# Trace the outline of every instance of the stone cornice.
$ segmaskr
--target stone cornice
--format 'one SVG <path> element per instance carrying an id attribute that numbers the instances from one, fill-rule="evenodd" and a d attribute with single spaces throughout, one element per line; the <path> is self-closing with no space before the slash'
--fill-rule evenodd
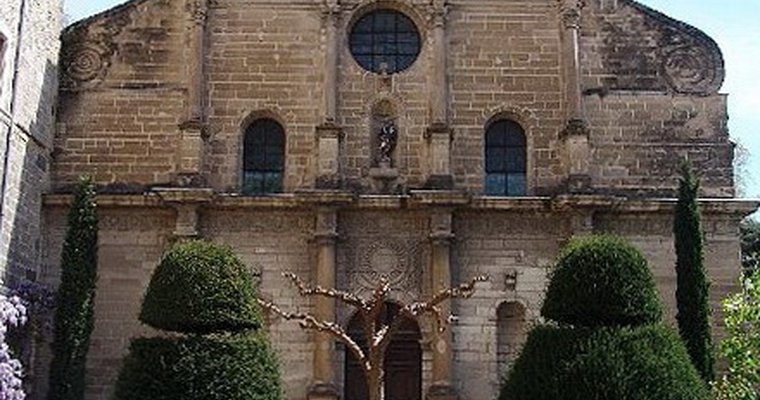
<path id="1" fill-rule="evenodd" d="M 254 197 L 231 194 L 213 194 L 209 191 L 190 190 L 195 194 L 173 192 L 147 192 L 140 194 L 101 194 L 96 197 L 100 208 L 132 207 L 137 208 L 166 207 L 184 203 L 198 204 L 209 209 L 253 209 L 308 210 L 330 207 L 340 210 L 418 210 L 446 208 L 458 211 L 486 211 L 548 213 L 562 213 L 579 209 L 599 212 L 624 214 L 628 213 L 651 214 L 671 213 L 676 203 L 674 198 L 628 199 L 624 197 L 597 195 L 562 195 L 551 197 L 524 197 L 516 198 L 481 196 L 473 196 L 460 192 L 434 191 L 415 191 L 408 195 L 356 195 L 347 192 L 333 191 L 307 191 L 288 194 Z M 705 215 L 726 215 L 740 218 L 752 213 L 760 207 L 760 199 L 717 199 L 708 198 L 699 200 Z M 65 207 L 71 204 L 71 194 L 49 194 L 44 196 L 44 207 Z"/>

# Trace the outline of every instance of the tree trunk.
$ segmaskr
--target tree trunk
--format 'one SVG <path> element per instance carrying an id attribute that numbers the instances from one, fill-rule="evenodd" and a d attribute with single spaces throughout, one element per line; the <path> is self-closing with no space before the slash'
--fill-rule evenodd
<path id="1" fill-rule="evenodd" d="M 367 380 L 369 395 L 369 400 L 384 400 L 384 365 L 382 356 L 378 357 L 377 354 L 379 352 L 370 350 L 370 356 L 372 360 L 370 363 L 371 367 L 370 371 L 365 371 L 365 373 Z"/>

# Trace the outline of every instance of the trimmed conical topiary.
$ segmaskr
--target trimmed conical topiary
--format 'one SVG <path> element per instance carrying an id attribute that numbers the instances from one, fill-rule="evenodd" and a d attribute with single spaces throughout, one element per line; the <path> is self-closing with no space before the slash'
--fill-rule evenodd
<path id="1" fill-rule="evenodd" d="M 661 306 L 647 262 L 641 253 L 621 239 L 608 236 L 592 236 L 572 241 L 561 254 L 551 279 L 542 313 L 547 319 L 554 320 L 558 325 L 538 326 L 529 335 L 526 345 L 501 388 L 499 400 L 576 400 L 581 399 L 614 400 L 708 400 L 708 391 L 691 363 L 683 344 L 672 330 L 660 324 Z"/>
<path id="2" fill-rule="evenodd" d="M 277 360 L 269 342 L 263 334 L 252 333 L 243 335 L 223 336 L 195 336 L 179 338 L 142 338 L 132 341 L 129 354 L 124 361 L 115 389 L 115 400 L 281 400 L 282 392 Z"/>
<path id="3" fill-rule="evenodd" d="M 148 287 L 140 316 L 141 321 L 155 328 L 180 333 L 178 336 L 134 339 L 120 371 L 113 400 L 282 400 L 282 391 L 278 364 L 266 334 L 255 331 L 262 323 L 254 282 L 244 266 L 230 248 L 203 241 L 189 241 L 177 244 L 167 252 L 154 273 Z"/>
<path id="4" fill-rule="evenodd" d="M 542 310 L 542 315 L 557 322 L 580 326 L 624 326 L 650 324 L 660 320 L 662 313 L 662 306 L 657 294 L 655 283 L 644 256 L 635 248 L 618 238 L 610 236 L 592 236 L 574 240 L 564 249 L 555 267 Z"/>
<path id="5" fill-rule="evenodd" d="M 142 322 L 157 329 L 184 333 L 203 334 L 214 332 L 248 330 L 262 326 L 262 319 L 256 300 L 256 292 L 253 279 L 242 263 L 230 248 L 213 244 L 205 241 L 196 240 L 178 244 L 168 251 L 153 274 L 144 299 L 140 318 Z"/>
<path id="6" fill-rule="evenodd" d="M 574 399 L 625 400 L 703 400 L 708 398 L 708 392 L 693 368 L 683 345 L 676 333 L 660 324 L 635 327 L 620 327 L 582 328 L 541 326 L 532 331 L 524 348 L 501 391 L 499 400 L 567 400 Z"/>

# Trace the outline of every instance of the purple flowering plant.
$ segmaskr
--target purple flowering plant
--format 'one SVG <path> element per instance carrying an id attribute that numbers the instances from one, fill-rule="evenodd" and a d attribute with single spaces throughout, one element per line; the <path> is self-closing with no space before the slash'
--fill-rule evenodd
<path id="1" fill-rule="evenodd" d="M 23 365 L 19 357 L 29 345 L 28 341 L 34 335 L 42 333 L 51 328 L 51 321 L 50 312 L 54 306 L 55 297 L 53 293 L 44 286 L 33 282 L 24 282 L 10 290 L 7 295 L 0 294 L 0 400 L 24 400 L 26 396 L 23 379 L 24 375 Z"/>
<path id="2" fill-rule="evenodd" d="M 24 400 L 26 395 L 23 386 L 23 368 L 21 362 L 13 356 L 9 345 L 7 341 L 8 332 L 10 328 L 19 327 L 25 324 L 27 319 L 27 308 L 19 296 L 15 295 L 0 295 L 0 400 Z"/>

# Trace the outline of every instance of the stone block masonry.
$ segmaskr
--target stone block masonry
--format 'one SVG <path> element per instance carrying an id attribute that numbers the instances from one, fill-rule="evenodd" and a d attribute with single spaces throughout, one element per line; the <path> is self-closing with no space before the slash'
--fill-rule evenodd
<path id="1" fill-rule="evenodd" d="M 0 4 L 0 81 L 0 192 L 0 269 L 2 286 L 9 287 L 22 280 L 36 280 L 40 274 L 42 222 L 42 207 L 41 196 L 48 189 L 52 147 L 55 127 L 55 118 L 58 83 L 58 55 L 60 46 L 59 35 L 62 22 L 62 2 L 58 0 L 8 0 Z"/>
<path id="2" fill-rule="evenodd" d="M 492 277 L 471 299 L 445 305 L 461 318 L 449 332 L 438 333 L 428 317 L 412 321 L 403 345 L 413 350 L 392 356 L 389 369 L 414 379 L 389 379 L 393 390 L 412 390 L 411 399 L 445 400 L 494 398 L 501 377 L 520 350 L 526 329 L 537 322 L 552 262 L 563 245 L 573 236 L 604 232 L 627 237 L 647 255 L 672 321 L 675 278 L 671 228 L 678 159 L 688 158 L 703 175 L 706 248 L 713 306 L 732 288 L 739 273 L 738 222 L 758 204 L 734 200 L 733 153 L 726 126 L 726 97 L 718 92 L 724 73 L 720 49 L 704 33 L 630 0 L 584 2 L 577 0 L 134 0 L 67 28 L 63 35 L 61 81 L 50 194 L 44 200 L 44 281 L 55 284 L 68 190 L 82 172 L 93 175 L 101 187 L 101 276 L 87 400 L 107 400 L 130 338 L 144 332 L 136 319 L 140 297 L 152 269 L 172 241 L 198 236 L 232 246 L 261 281 L 261 295 L 290 310 L 311 312 L 347 327 L 353 311 L 333 302 L 300 298 L 279 274 L 290 270 L 313 282 L 366 294 L 384 276 L 397 287 L 390 298 L 407 302 L 484 273 Z M 341 345 L 271 316 L 267 326 L 281 359 L 288 400 L 353 400 L 352 368 Z M 486 183 L 510 180 L 517 196 L 486 196 Z M 243 188 L 245 179 L 270 179 L 265 194 L 249 195 Z M 494 126 L 518 126 L 523 133 L 486 140 Z M 379 133 L 390 126 L 397 135 L 381 150 Z M 394 58 L 365 59 L 401 48 Z M 247 135 L 266 125 L 280 129 Z M 376 17 L 371 27 L 357 22 Z"/>

